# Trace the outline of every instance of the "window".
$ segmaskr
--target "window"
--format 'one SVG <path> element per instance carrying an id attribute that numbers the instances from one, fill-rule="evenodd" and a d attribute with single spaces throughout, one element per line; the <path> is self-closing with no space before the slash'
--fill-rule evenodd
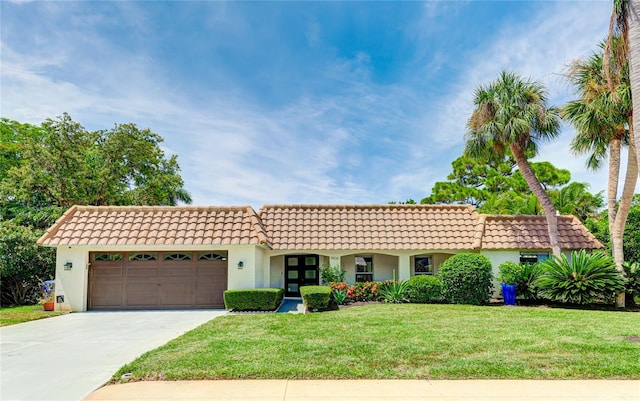
<path id="1" fill-rule="evenodd" d="M 129 255 L 129 261 L 156 261 L 157 259 L 157 254 L 155 253 L 134 253 Z"/>
<path id="2" fill-rule="evenodd" d="M 163 260 L 168 261 L 177 261 L 192 260 L 192 256 L 191 254 L 181 253 L 165 253 L 163 256 Z"/>
<path id="3" fill-rule="evenodd" d="M 227 257 L 226 252 L 216 252 L 218 253 L 210 252 L 201 252 L 200 254 L 199 252 L 198 260 L 211 260 L 211 261 L 215 260 L 219 260 L 226 261 Z"/>
<path id="4" fill-rule="evenodd" d="M 537 262 L 541 262 L 548 259 L 549 258 L 549 254 L 548 252 L 536 253 L 525 252 L 521 252 L 520 255 L 520 263 L 528 263 L 533 264 Z"/>
<path id="5" fill-rule="evenodd" d="M 123 259 L 123 255 L 120 253 L 97 253 L 95 254 L 94 255 L 94 261 L 106 261 L 104 262 L 120 261 Z"/>
<path id="6" fill-rule="evenodd" d="M 356 270 L 355 279 L 356 282 L 360 282 L 373 281 L 373 256 L 356 256 L 355 259 Z"/>
<path id="7" fill-rule="evenodd" d="M 433 275 L 433 267 L 432 256 L 414 256 L 414 275 Z"/>

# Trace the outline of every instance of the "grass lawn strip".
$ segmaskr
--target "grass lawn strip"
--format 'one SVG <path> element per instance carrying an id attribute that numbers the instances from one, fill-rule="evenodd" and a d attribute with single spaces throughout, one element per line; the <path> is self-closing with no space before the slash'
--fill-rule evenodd
<path id="1" fill-rule="evenodd" d="M 65 312 L 44 311 L 42 305 L 34 305 L 10 307 L 6 307 L 0 308 L 0 326 L 5 326 L 45 318 L 56 316 L 63 314 Z"/>
<path id="2" fill-rule="evenodd" d="M 244 379 L 537 379 L 640 379 L 640 343 L 629 341 L 624 337 L 640 335 L 640 313 L 630 313 L 541 308 L 478 307 L 461 305 L 395 305 L 379 304 L 308 315 L 282 314 L 239 316 L 226 316 L 215 319 L 124 366 L 114 376 L 115 381 L 124 373 L 133 373 L 135 380 Z"/>

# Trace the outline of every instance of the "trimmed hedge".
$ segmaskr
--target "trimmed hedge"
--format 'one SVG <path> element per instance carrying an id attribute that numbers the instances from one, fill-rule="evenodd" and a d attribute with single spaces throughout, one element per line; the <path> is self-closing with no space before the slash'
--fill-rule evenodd
<path id="1" fill-rule="evenodd" d="M 310 310 L 325 310 L 329 309 L 330 305 L 331 297 L 331 287 L 327 286 L 301 286 L 300 291 L 304 305 Z"/>
<path id="2" fill-rule="evenodd" d="M 435 303 L 442 302 L 443 299 L 442 294 L 442 282 L 438 277 L 429 275 L 417 275 L 412 277 L 407 281 L 408 291 L 408 300 L 412 303 Z"/>
<path id="3" fill-rule="evenodd" d="M 249 289 L 227 290 L 224 293 L 224 301 L 226 309 L 234 311 L 272 311 L 277 309 L 281 303 L 284 295 L 284 289 L 278 288 L 261 288 L 259 289 Z"/>
<path id="4" fill-rule="evenodd" d="M 446 301 L 451 303 L 479 305 L 487 303 L 491 297 L 492 291 L 492 266 L 490 260 L 485 255 L 470 253 L 461 253 L 453 256 L 446 260 L 440 267 L 438 275 L 442 281 L 443 287 L 443 295 Z"/>

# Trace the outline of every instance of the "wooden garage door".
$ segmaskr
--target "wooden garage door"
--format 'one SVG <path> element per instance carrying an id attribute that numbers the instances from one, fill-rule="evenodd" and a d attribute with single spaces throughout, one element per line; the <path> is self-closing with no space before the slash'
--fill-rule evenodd
<path id="1" fill-rule="evenodd" d="M 94 310 L 151 309 L 224 308 L 223 294 L 227 284 L 227 252 L 216 252 L 100 252 L 90 253 L 90 259 L 88 308 Z"/>

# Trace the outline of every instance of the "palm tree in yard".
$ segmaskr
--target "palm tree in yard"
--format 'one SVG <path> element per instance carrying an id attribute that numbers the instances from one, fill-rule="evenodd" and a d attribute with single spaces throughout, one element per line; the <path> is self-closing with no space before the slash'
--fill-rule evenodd
<path id="1" fill-rule="evenodd" d="M 555 138 L 559 132 L 559 114 L 557 109 L 548 107 L 546 90 L 542 85 L 536 82 L 524 79 L 515 73 L 503 71 L 497 80 L 487 85 L 482 85 L 475 90 L 474 97 L 475 108 L 467 124 L 467 131 L 465 153 L 477 157 L 491 158 L 497 156 L 502 157 L 508 148 L 514 157 L 520 171 L 532 192 L 538 199 L 545 213 L 552 252 L 557 256 L 561 254 L 559 239 L 556 210 L 548 195 L 536 177 L 528 161 L 528 155 L 536 155 L 539 142 Z"/>
<path id="2" fill-rule="evenodd" d="M 623 65 L 628 61 L 629 65 L 629 77 L 635 118 L 631 117 L 633 132 L 640 132 L 640 0 L 613 0 L 613 5 L 608 37 L 605 52 L 605 70 L 611 91 L 613 92 L 616 78 L 610 66 Z M 638 169 L 640 172 L 640 135 L 637 135 L 634 139 Z M 613 43 L 617 38 L 623 42 L 617 49 L 613 49 Z"/>
<path id="3" fill-rule="evenodd" d="M 620 79 L 620 75 L 625 70 L 617 67 L 628 65 L 629 72 L 630 95 L 632 99 L 632 110 L 629 120 L 629 139 L 630 153 L 635 152 L 635 158 L 629 158 L 629 164 L 635 163 L 635 180 L 640 170 L 640 134 L 636 135 L 640 130 L 640 0 L 613 0 L 613 5 L 608 37 L 604 51 L 604 67 L 610 91 L 615 94 L 615 88 Z M 614 246 L 614 258 L 618 265 L 618 269 L 622 271 L 621 263 L 623 256 L 622 241 L 617 250 Z M 630 205 L 622 200 L 627 200 L 632 194 L 624 193 L 618 211 L 618 215 L 624 212 L 628 213 Z M 621 222 L 622 228 L 618 225 L 614 228 L 616 236 L 621 235 L 626 221 L 626 214 L 625 220 Z M 616 300 L 617 306 L 624 306 L 624 293 L 620 293 Z M 628 174 L 625 180 L 625 186 L 633 184 Z"/>
<path id="4" fill-rule="evenodd" d="M 614 259 L 622 272 L 623 256 L 623 244 L 624 228 L 631 205 L 638 172 L 632 124 L 632 105 L 627 62 L 620 66 L 610 66 L 608 80 L 605 72 L 603 62 L 603 52 L 598 52 L 585 61 L 574 62 L 569 72 L 569 79 L 576 89 L 580 99 L 569 102 L 563 109 L 563 116 L 573 124 L 577 131 L 572 143 L 572 150 L 577 153 L 590 153 L 587 165 L 591 168 L 598 168 L 609 152 L 608 197 L 609 230 Z M 617 194 L 619 178 L 621 146 L 628 143 L 628 161 L 623 190 L 619 205 L 617 205 Z M 617 47 L 621 45 L 621 40 L 614 40 L 608 44 L 609 51 L 615 52 Z M 615 62 L 614 58 L 608 62 Z"/>

